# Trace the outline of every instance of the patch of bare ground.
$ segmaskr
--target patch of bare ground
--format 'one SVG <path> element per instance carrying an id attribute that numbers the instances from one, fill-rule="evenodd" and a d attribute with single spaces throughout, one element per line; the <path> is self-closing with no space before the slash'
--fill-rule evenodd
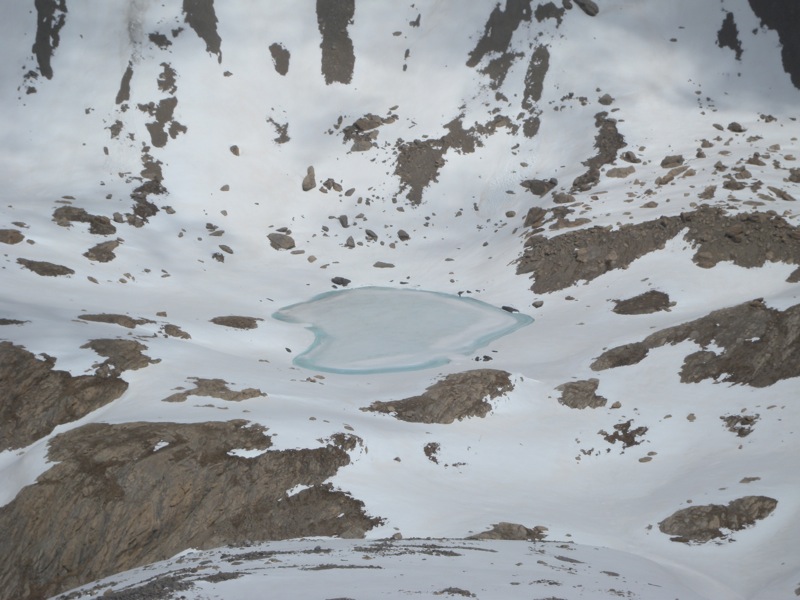
<path id="1" fill-rule="evenodd" d="M 153 359 L 147 356 L 142 352 L 148 348 L 138 341 L 125 339 L 94 339 L 81 346 L 81 348 L 90 348 L 102 357 L 106 357 L 105 361 L 93 365 L 98 375 L 105 376 L 116 376 L 127 370 L 137 370 L 158 362 L 162 359 Z"/>
<path id="2" fill-rule="evenodd" d="M 23 241 L 25 237 L 21 232 L 15 229 L 0 229 L 0 243 L 11 245 L 17 244 Z"/>
<path id="3" fill-rule="evenodd" d="M 55 359 L 48 357 L 40 359 L 24 348 L 8 342 L 0 342 L 0 437 L 3 449 L 24 447 L 49 434 L 57 425 L 74 421 L 121 396 L 129 386 L 126 382 L 114 376 L 92 375 L 71 376 L 68 372 L 54 369 Z"/>
<path id="4" fill-rule="evenodd" d="M 400 420 L 409 422 L 450 424 L 457 420 L 472 417 L 485 417 L 493 407 L 486 399 L 494 399 L 507 393 L 514 388 L 508 372 L 491 369 L 478 369 L 464 372 L 451 374 L 427 388 L 423 394 L 396 401 L 376 402 L 360 410 L 390 414 Z"/>
<path id="5" fill-rule="evenodd" d="M 0 326 L 17 325 L 21 325 L 29 322 L 31 321 L 24 320 L 26 321 L 14 319 L 0 318 Z"/>
<path id="6" fill-rule="evenodd" d="M 220 546 L 308 536 L 361 537 L 381 520 L 365 515 L 363 504 L 324 482 L 350 461 L 348 453 L 333 444 L 312 449 L 270 451 L 271 442 L 262 427 L 239 421 L 185 424 L 164 423 L 89 424 L 57 436 L 50 443 L 48 457 L 55 464 L 0 511 L 0 559 L 5 568 L 0 571 L 0 587 L 7 598 L 40 599 L 121 571 L 170 557 L 187 548 L 207 549 Z M 266 450 L 251 459 L 230 454 L 235 449 Z M 299 485 L 308 487 L 290 497 L 286 492 Z"/>
<path id="7" fill-rule="evenodd" d="M 90 227 L 89 229 L 90 233 L 98 235 L 110 235 L 116 233 L 116 228 L 108 217 L 104 216 L 89 214 L 85 209 L 67 205 L 54 209 L 52 220 L 58 225 L 64 227 L 70 227 L 73 222 L 87 223 Z"/>
<path id="8" fill-rule="evenodd" d="M 612 312 L 623 315 L 635 315 L 648 314 L 663 311 L 668 311 L 676 303 L 671 303 L 668 294 L 654 289 L 649 291 L 625 300 L 614 300 L 615 305 Z"/>
<path id="9" fill-rule="evenodd" d="M 694 506 L 679 510 L 659 523 L 659 528 L 663 533 L 674 536 L 671 541 L 687 543 L 702 543 L 717 539 L 721 540 L 729 537 L 721 530 L 739 531 L 769 516 L 777 508 L 778 500 L 764 496 L 746 496 L 732 501 L 725 505 L 714 504 Z"/>
<path id="10" fill-rule="evenodd" d="M 590 281 L 614 269 L 623 269 L 645 254 L 664 248 L 666 242 L 686 229 L 685 237 L 698 250 L 692 259 L 698 266 L 709 268 L 722 261 L 730 261 L 741 267 L 761 267 L 768 261 L 800 265 L 800 230 L 773 212 L 754 212 L 728 215 L 720 208 L 702 207 L 693 211 L 670 217 L 663 216 L 655 220 L 625 225 L 615 229 L 596 226 L 551 237 L 535 234 L 527 238 L 523 254 L 517 263 L 517 274 L 532 274 L 534 282 L 531 289 L 537 293 L 557 291 L 571 286 L 580 281 Z"/>
<path id="11" fill-rule="evenodd" d="M 72 275 L 75 271 L 68 267 L 44 261 L 38 261 L 22 258 L 18 258 L 16 262 L 25 268 L 41 276 L 46 276 L 50 277 Z"/>
<path id="12" fill-rule="evenodd" d="M 148 319 L 142 318 L 134 318 L 127 315 L 100 313 L 102 314 L 85 314 L 78 317 L 80 320 L 87 321 L 115 324 L 132 329 L 140 325 L 155 322 Z"/>
<path id="13" fill-rule="evenodd" d="M 596 371 L 638 363 L 647 356 L 649 350 L 669 344 L 674 345 L 689 339 L 703 348 L 685 357 L 679 379 L 684 383 L 694 383 L 711 378 L 718 381 L 745 384 L 755 387 L 766 387 L 780 380 L 800 376 L 800 304 L 781 310 L 769 308 L 758 299 L 732 307 L 714 311 L 702 318 L 656 332 L 641 341 L 610 349 L 602 354 L 592 363 L 591 368 Z M 712 344 L 722 349 L 720 353 L 707 349 Z"/>
<path id="14" fill-rule="evenodd" d="M 210 322 L 219 325 L 239 329 L 256 329 L 259 321 L 263 321 L 263 319 L 259 318 L 243 316 L 219 316 L 211 319 Z"/>
<path id="15" fill-rule="evenodd" d="M 606 406 L 607 399 L 595 393 L 599 384 L 599 380 L 595 378 L 590 378 L 592 379 L 570 382 L 560 385 L 555 389 L 562 392 L 558 402 L 571 408 L 575 409 L 596 408 Z"/>
<path id="16" fill-rule="evenodd" d="M 173 324 L 165 324 L 162 328 L 164 335 L 170 337 L 174 337 L 182 339 L 191 339 L 191 335 L 183 330 L 179 327 Z"/>
<path id="17" fill-rule="evenodd" d="M 221 379 L 205 379 L 197 377 L 188 378 L 196 383 L 194 388 L 175 393 L 162 400 L 165 402 L 182 402 L 187 400 L 189 396 L 201 396 L 212 397 L 228 401 L 240 401 L 268 395 L 257 388 L 248 388 L 238 391 L 229 389 L 229 383 Z"/>
<path id="18" fill-rule="evenodd" d="M 119 246 L 121 244 L 121 240 L 110 240 L 96 244 L 82 255 L 92 261 L 107 263 L 117 258 L 114 252 Z"/>
<path id="19" fill-rule="evenodd" d="M 469 536 L 465 539 L 488 540 L 503 540 L 536 541 L 543 541 L 547 536 L 548 528 L 543 526 L 536 526 L 529 528 L 521 524 L 506 522 L 501 522 L 494 525 L 487 531 Z"/>

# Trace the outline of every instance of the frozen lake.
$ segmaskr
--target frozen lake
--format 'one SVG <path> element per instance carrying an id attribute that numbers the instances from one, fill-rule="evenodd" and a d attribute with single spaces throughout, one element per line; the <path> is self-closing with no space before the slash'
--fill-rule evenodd
<path id="1" fill-rule="evenodd" d="M 445 364 L 455 355 L 469 353 L 532 322 L 532 317 L 518 313 L 512 313 L 475 299 L 434 292 L 376 287 L 365 287 L 324 293 L 304 302 L 283 308 L 273 314 L 275 319 L 304 325 L 314 333 L 315 339 L 310 347 L 294 359 L 294 364 L 312 370 L 343 373 L 373 373 L 421 369 Z"/>

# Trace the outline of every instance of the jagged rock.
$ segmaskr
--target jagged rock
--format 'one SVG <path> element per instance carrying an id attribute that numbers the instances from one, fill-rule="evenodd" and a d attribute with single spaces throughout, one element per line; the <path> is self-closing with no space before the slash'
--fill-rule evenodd
<path id="1" fill-rule="evenodd" d="M 267 235 L 268 238 L 272 247 L 277 250 L 287 250 L 295 247 L 295 240 L 288 234 L 274 232 Z"/>
<path id="2" fill-rule="evenodd" d="M 616 314 L 631 315 L 637 315 L 669 310 L 672 305 L 667 294 L 656 290 L 652 290 L 625 300 L 614 300 L 616 306 L 612 309 Z"/>
<path id="3" fill-rule="evenodd" d="M 72 275 L 75 271 L 68 267 L 44 261 L 36 261 L 22 258 L 18 258 L 17 263 L 41 276 L 51 276 L 49 277 Z"/>
<path id="4" fill-rule="evenodd" d="M 302 187 L 301 185 L 303 191 L 309 191 L 316 187 L 316 183 L 314 167 L 313 166 L 309 166 L 306 174 L 302 182 Z"/>
<path id="5" fill-rule="evenodd" d="M 524 227 L 532 227 L 534 228 L 539 227 L 543 224 L 547 211 L 540 207 L 533 207 L 528 210 L 524 223 Z"/>
<path id="6" fill-rule="evenodd" d="M 510 379 L 510 374 L 504 371 L 491 369 L 478 369 L 459 373 L 451 374 L 427 388 L 423 394 L 401 400 L 385 402 L 376 402 L 361 410 L 392 414 L 399 420 L 411 422 L 447 424 L 470 417 L 485 417 L 493 407 L 486 399 L 494 399 L 512 390 L 514 386 Z"/>
<path id="7" fill-rule="evenodd" d="M 507 522 L 502 522 L 494 524 L 490 530 L 469 536 L 467 539 L 485 540 L 505 540 L 528 541 L 534 542 L 544 540 L 547 536 L 548 528 L 543 526 L 534 526 L 532 529 L 520 524 Z"/>
<path id="8" fill-rule="evenodd" d="M 351 280 L 348 279 L 343 277 L 337 277 L 332 277 L 331 281 L 334 285 L 338 285 L 344 287 L 345 287 L 351 283 Z"/>
<path id="9" fill-rule="evenodd" d="M 59 225 L 65 227 L 70 227 L 72 222 L 77 222 L 88 223 L 90 226 L 89 233 L 100 235 L 110 235 L 116 233 L 116 228 L 108 217 L 89 214 L 85 209 L 71 206 L 61 206 L 56 209 L 53 214 L 53 221 Z"/>
<path id="10" fill-rule="evenodd" d="M 711 312 L 707 316 L 653 333 L 640 342 L 614 348 L 603 353 L 592 363 L 591 368 L 596 371 L 638 363 L 648 354 L 649 350 L 669 344 L 673 345 L 686 340 L 691 340 L 700 345 L 702 350 L 686 356 L 680 372 L 680 380 L 685 383 L 695 383 L 708 378 L 726 382 L 747 384 L 756 387 L 765 387 L 784 379 L 800 376 L 800 303 L 782 311 L 769 308 L 758 299 L 732 307 Z M 713 352 L 705 349 L 712 344 L 721 349 Z"/>
<path id="11" fill-rule="evenodd" d="M 50 443 L 48 457 L 53 463 L 36 484 L 25 487 L 12 502 L 0 508 L 0 554 L 4 567 L 0 572 L 0 587 L 7 598 L 39 599 L 130 568 L 169 558 L 188 548 L 208 548 L 306 536 L 361 536 L 381 520 L 365 515 L 363 504 L 324 482 L 350 461 L 348 453 L 335 443 L 312 449 L 270 451 L 271 441 L 262 428 L 240 420 L 192 424 L 164 423 L 89 424 L 55 437 Z M 250 459 L 230 454 L 237 449 L 266 451 Z M 286 492 L 298 485 L 309 487 L 291 496 Z"/>
<path id="12" fill-rule="evenodd" d="M 746 131 L 746 130 L 740 123 L 736 122 L 731 122 L 727 127 L 728 130 L 735 133 L 742 133 Z"/>
<path id="13" fill-rule="evenodd" d="M 400 228 L 397 232 L 397 236 L 400 241 L 407 241 L 410 239 L 410 235 L 404 230 Z"/>
<path id="14" fill-rule="evenodd" d="M 778 500 L 764 496 L 746 496 L 729 502 L 727 506 L 714 504 L 694 506 L 679 510 L 659 523 L 659 528 L 663 533 L 674 536 L 671 541 L 689 543 L 702 543 L 717 539 L 724 539 L 729 536 L 721 530 L 739 531 L 770 515 L 777 506 Z"/>
<path id="15" fill-rule="evenodd" d="M 244 316 L 219 316 L 211 319 L 210 322 L 218 325 L 240 329 L 254 329 L 258 327 L 258 322 L 264 319 Z"/>
<path id="16" fill-rule="evenodd" d="M 0 342 L 0 437 L 3 441 L 1 450 L 24 447 L 49 434 L 57 425 L 74 421 L 121 396 L 129 385 L 119 378 L 97 375 L 85 375 L 73 376 L 68 372 L 54 369 L 55 358 L 38 359 L 22 347 L 8 342 Z"/>
<path id="17" fill-rule="evenodd" d="M 596 394 L 597 389 L 599 384 L 599 380 L 595 378 L 590 378 L 592 379 L 570 382 L 560 385 L 555 389 L 562 392 L 559 403 L 574 409 L 596 408 L 601 407 L 606 405 L 607 399 Z"/>

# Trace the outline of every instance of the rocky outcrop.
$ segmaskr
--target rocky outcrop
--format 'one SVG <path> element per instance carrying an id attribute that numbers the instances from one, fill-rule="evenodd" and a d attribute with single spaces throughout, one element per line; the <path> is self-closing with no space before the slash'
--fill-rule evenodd
<path id="1" fill-rule="evenodd" d="M 83 314 L 78 317 L 80 320 L 87 321 L 114 324 L 131 329 L 144 324 L 153 323 L 155 322 L 144 318 L 134 318 L 127 315 L 108 313 L 102 313 L 98 314 Z"/>
<path id="2" fill-rule="evenodd" d="M 671 541 L 690 543 L 702 543 L 717 539 L 724 539 L 729 536 L 722 530 L 739 531 L 770 515 L 777 508 L 778 500 L 764 496 L 746 496 L 729 502 L 727 506 L 714 504 L 694 506 L 679 510 L 658 524 L 660 531 L 672 536 Z"/>
<path id="3" fill-rule="evenodd" d="M 75 273 L 75 271 L 68 267 L 45 261 L 38 261 L 22 258 L 18 258 L 16 262 L 25 268 L 41 276 L 53 277 L 71 275 Z"/>
<path id="4" fill-rule="evenodd" d="M 195 382 L 195 386 L 190 389 L 175 393 L 164 399 L 165 402 L 182 402 L 187 400 L 190 395 L 199 396 L 212 397 L 228 401 L 232 401 L 236 402 L 253 398 L 267 396 L 261 390 L 254 388 L 248 388 L 238 391 L 232 390 L 227 386 L 231 385 L 223 379 L 207 379 L 196 377 L 188 378 Z"/>
<path id="5" fill-rule="evenodd" d="M 258 322 L 264 320 L 260 318 L 244 316 L 233 316 L 221 316 L 215 317 L 210 320 L 213 324 L 239 329 L 254 329 L 258 327 Z"/>
<path id="6" fill-rule="evenodd" d="M 767 262 L 781 262 L 800 265 L 800 228 L 794 227 L 783 218 L 771 212 L 756 212 L 727 215 L 719 208 L 702 207 L 696 210 L 669 217 L 622 226 L 615 230 L 597 226 L 548 238 L 542 235 L 533 235 L 526 240 L 524 252 L 517 265 L 517 274 L 533 273 L 534 282 L 531 289 L 538 294 L 564 289 L 582 280 L 589 281 L 614 269 L 624 269 L 640 256 L 664 248 L 666 242 L 686 229 L 686 239 L 697 249 L 693 260 L 699 267 L 710 268 L 722 261 L 730 261 L 739 266 L 750 268 L 763 266 Z"/>
<path id="7" fill-rule="evenodd" d="M 493 407 L 487 400 L 496 398 L 512 390 L 514 386 L 510 379 L 510 374 L 504 371 L 491 369 L 478 369 L 459 373 L 451 374 L 427 388 L 423 394 L 401 400 L 386 402 L 376 402 L 361 410 L 391 414 L 397 419 L 410 422 L 447 424 L 470 417 L 485 417 Z"/>
<path id="8" fill-rule="evenodd" d="M 55 359 L 47 357 L 41 360 L 22 347 L 8 342 L 0 342 L 0 437 L 3 441 L 1 450 L 24 447 L 49 434 L 57 425 L 74 421 L 121 396 L 129 385 L 115 376 L 87 375 L 72 376 L 69 372 L 54 369 Z"/>
<path id="9" fill-rule="evenodd" d="M 565 383 L 555 389 L 562 392 L 559 402 L 564 405 L 574 409 L 596 408 L 606 406 L 607 399 L 595 393 L 599 384 L 599 380 L 595 378 L 590 379 Z"/>
<path id="10" fill-rule="evenodd" d="M 544 540 L 547 536 L 548 528 L 543 526 L 534 526 L 532 529 L 520 524 L 507 522 L 502 522 L 494 524 L 490 530 L 470 536 L 466 539 L 489 540 L 506 540 L 529 541 L 535 542 Z"/>
<path id="11" fill-rule="evenodd" d="M 88 424 L 53 438 L 47 458 L 57 463 L 39 477 L 36 484 L 24 488 L 10 504 L 0 508 L 0 562 L 0 598 L 42 598 L 111 574 L 172 556 L 183 550 L 307 536 L 359 537 L 380 521 L 364 514 L 363 504 L 324 483 L 350 460 L 338 443 L 311 449 L 270 451 L 271 440 L 261 427 L 238 421 L 187 424 L 165 423 Z M 255 458 L 244 458 L 231 453 L 237 449 L 266 450 Z M 286 492 L 299 485 L 305 488 L 291 496 Z"/>
<path id="12" fill-rule="evenodd" d="M 783 311 L 767 307 L 759 298 L 740 305 L 711 312 L 705 317 L 653 333 L 642 341 L 610 349 L 599 356 L 590 366 L 596 371 L 638 363 L 654 348 L 690 340 L 700 345 L 703 349 L 686 356 L 680 372 L 680 380 L 685 383 L 694 383 L 710 378 L 724 382 L 741 383 L 757 387 L 766 387 L 780 380 L 800 376 L 800 303 Z M 706 349 L 712 344 L 722 349 L 719 353 Z"/>
<path id="13" fill-rule="evenodd" d="M 668 311 L 673 304 L 670 301 L 668 294 L 654 289 L 636 296 L 623 300 L 615 300 L 615 305 L 612 312 L 624 315 L 635 315 L 648 314 L 661 311 Z"/>

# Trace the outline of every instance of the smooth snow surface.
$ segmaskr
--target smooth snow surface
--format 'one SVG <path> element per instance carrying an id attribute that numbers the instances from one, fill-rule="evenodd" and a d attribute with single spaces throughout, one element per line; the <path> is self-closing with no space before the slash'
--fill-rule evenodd
<path id="1" fill-rule="evenodd" d="M 499 309 L 475 299 L 433 292 L 374 287 L 328 292 L 317 296 L 309 301 L 286 307 L 273 314 L 276 319 L 298 323 L 308 323 L 315 336 L 314 344 L 293 361 L 296 365 L 320 371 L 357 374 L 415 370 L 447 364 L 451 355 L 469 353 L 533 321 L 530 316 Z"/>

